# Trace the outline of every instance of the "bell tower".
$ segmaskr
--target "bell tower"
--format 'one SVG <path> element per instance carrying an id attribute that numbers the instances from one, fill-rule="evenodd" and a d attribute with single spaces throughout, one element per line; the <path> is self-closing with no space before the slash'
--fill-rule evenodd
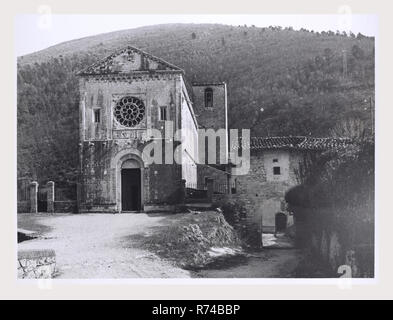
<path id="1" fill-rule="evenodd" d="M 208 152 L 214 152 L 212 148 L 216 148 L 216 159 L 220 159 L 220 155 L 225 155 L 225 159 L 228 160 L 228 126 L 227 103 L 227 87 L 225 82 L 219 83 L 193 83 L 194 110 L 200 128 L 218 130 L 225 130 L 225 142 L 217 142 L 216 146 L 208 146 Z"/>

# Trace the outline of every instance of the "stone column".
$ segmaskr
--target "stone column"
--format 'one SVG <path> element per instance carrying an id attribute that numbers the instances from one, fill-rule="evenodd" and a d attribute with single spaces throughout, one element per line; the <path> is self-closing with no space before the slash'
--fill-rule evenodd
<path id="1" fill-rule="evenodd" d="M 180 181 L 179 192 L 179 204 L 184 204 L 186 199 L 186 181 L 185 179 L 181 179 Z"/>
<path id="2" fill-rule="evenodd" d="M 207 197 L 209 202 L 212 202 L 213 198 L 214 187 L 213 183 L 214 185 L 214 180 L 212 178 L 208 178 L 206 179 L 207 189 Z"/>
<path id="3" fill-rule="evenodd" d="M 55 193 L 54 187 L 55 185 L 53 181 L 49 181 L 48 183 L 47 181 L 47 212 L 49 213 L 53 213 L 54 211 L 54 207 Z"/>
<path id="4" fill-rule="evenodd" d="M 38 211 L 38 201 L 37 197 L 38 191 L 38 182 L 34 181 L 30 183 L 30 213 L 37 213 Z"/>

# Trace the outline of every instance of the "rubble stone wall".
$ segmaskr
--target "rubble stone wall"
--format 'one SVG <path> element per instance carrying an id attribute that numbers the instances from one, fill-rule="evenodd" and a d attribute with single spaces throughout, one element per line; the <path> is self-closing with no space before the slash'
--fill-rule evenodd
<path id="1" fill-rule="evenodd" d="M 24 250 L 22 251 L 18 251 L 17 272 L 19 279 L 38 279 L 53 278 L 56 272 L 56 258 L 54 250 Z"/>

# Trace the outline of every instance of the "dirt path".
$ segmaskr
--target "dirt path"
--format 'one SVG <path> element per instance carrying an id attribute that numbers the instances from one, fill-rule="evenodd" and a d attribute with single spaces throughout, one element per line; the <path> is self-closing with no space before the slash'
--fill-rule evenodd
<path id="1" fill-rule="evenodd" d="M 175 267 L 149 252 L 139 249 L 133 248 L 128 239 L 130 235 L 148 232 L 149 227 L 158 226 L 163 217 L 158 215 L 136 214 L 123 214 L 119 215 L 105 214 L 84 214 L 82 215 L 72 215 L 37 218 L 40 223 L 51 228 L 49 232 L 44 233 L 45 239 L 37 239 L 19 243 L 19 249 L 54 249 L 56 253 L 57 265 L 60 272 L 59 278 L 98 278 L 102 279 L 115 278 L 190 278 L 190 272 Z"/>
<path id="2" fill-rule="evenodd" d="M 134 235 L 150 235 L 154 228 L 167 224 L 165 215 L 139 213 L 141 214 L 88 214 L 53 216 L 25 216 L 25 225 L 32 229 L 39 229 L 44 238 L 25 241 L 18 244 L 18 249 L 54 249 L 56 253 L 57 265 L 59 272 L 58 278 L 81 279 L 148 278 L 188 278 L 193 277 L 216 278 L 254 278 L 291 277 L 302 256 L 300 251 L 292 249 L 268 249 L 250 254 L 220 259 L 203 270 L 188 271 L 175 267 L 153 253 L 137 247 L 136 243 L 132 240 Z M 18 227 L 24 227 L 23 221 Z M 175 219 L 170 223 L 176 223 Z"/>
<path id="3" fill-rule="evenodd" d="M 259 252 L 253 253 L 244 257 L 235 258 L 225 261 L 220 261 L 209 266 L 209 269 L 200 270 L 195 273 L 196 277 L 211 278 L 288 278 L 293 276 L 293 273 L 297 266 L 303 254 L 302 251 L 294 249 L 266 249 Z"/>

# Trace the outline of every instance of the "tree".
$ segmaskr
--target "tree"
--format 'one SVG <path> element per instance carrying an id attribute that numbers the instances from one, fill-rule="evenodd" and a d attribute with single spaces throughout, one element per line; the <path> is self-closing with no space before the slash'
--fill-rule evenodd
<path id="1" fill-rule="evenodd" d="M 364 121 L 359 118 L 349 117 L 351 118 L 344 119 L 339 122 L 332 128 L 330 132 L 331 136 L 339 138 L 349 138 L 359 140 L 364 138 L 366 134 L 366 127 L 364 123 Z"/>
<path id="2" fill-rule="evenodd" d="M 308 30 L 288 32 L 281 31 L 276 27 L 250 29 L 248 37 L 242 34 L 247 29 L 228 26 L 209 27 L 200 25 L 186 25 L 181 28 L 168 26 L 157 28 L 154 32 L 142 33 L 130 33 L 128 37 L 115 37 L 110 41 L 99 40 L 103 45 L 93 47 L 81 40 L 67 51 L 48 49 L 34 58 L 30 55 L 18 60 L 17 88 L 18 92 L 18 172 L 37 170 L 37 175 L 54 176 L 63 169 L 71 172 L 78 168 L 77 146 L 78 142 L 78 81 L 75 72 L 108 55 L 118 48 L 128 45 L 131 38 L 135 45 L 184 69 L 186 78 L 195 82 L 226 81 L 228 90 L 228 115 L 230 128 L 250 128 L 255 122 L 255 111 L 263 107 L 264 111 L 253 128 L 253 135 L 302 135 L 329 136 L 330 130 L 346 116 L 352 101 L 358 101 L 360 97 L 371 96 L 374 91 L 374 39 L 368 37 L 362 40 L 338 37 L 331 33 L 329 39 L 311 34 Z M 365 53 L 361 61 L 348 53 L 348 81 L 342 81 L 342 56 L 335 52 L 341 52 L 341 48 L 351 48 L 355 44 Z M 204 34 L 204 41 L 190 41 L 193 33 L 196 40 L 199 34 Z M 263 41 L 255 41 L 258 34 Z M 47 58 L 52 56 L 58 59 Z"/>
<path id="3" fill-rule="evenodd" d="M 222 36 L 221 41 L 222 46 L 225 46 L 226 44 L 224 36 L 223 38 Z"/>
<path id="4" fill-rule="evenodd" d="M 360 60 L 364 59 L 364 57 L 365 55 L 363 50 L 357 45 L 353 45 L 351 51 L 352 55 L 357 59 Z"/>

